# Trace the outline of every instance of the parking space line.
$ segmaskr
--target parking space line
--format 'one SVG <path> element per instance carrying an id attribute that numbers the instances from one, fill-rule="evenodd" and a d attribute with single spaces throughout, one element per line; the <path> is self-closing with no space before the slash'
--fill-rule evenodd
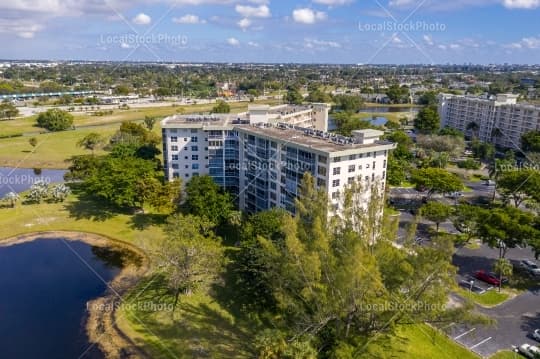
<path id="1" fill-rule="evenodd" d="M 492 339 L 492 337 L 489 337 L 480 342 L 474 345 L 469 348 L 471 350 L 479 346 L 480 345 L 481 345 Z"/>
<path id="2" fill-rule="evenodd" d="M 456 340 L 474 331 L 475 329 L 476 331 L 476 328 L 472 328 L 472 329 L 468 331 L 461 334 L 454 338 L 454 340 Z"/>

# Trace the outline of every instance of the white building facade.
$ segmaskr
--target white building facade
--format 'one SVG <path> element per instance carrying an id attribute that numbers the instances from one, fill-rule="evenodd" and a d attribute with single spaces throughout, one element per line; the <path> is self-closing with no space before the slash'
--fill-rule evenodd
<path id="1" fill-rule="evenodd" d="M 185 184 L 194 176 L 209 175 L 218 184 L 233 194 L 240 209 L 250 213 L 254 213 L 276 207 L 280 207 L 294 213 L 294 203 L 302 177 L 308 171 L 316 180 L 317 186 L 326 190 L 335 210 L 340 210 L 340 196 L 351 182 L 358 181 L 368 190 L 377 183 L 384 192 L 388 152 L 396 146 L 392 143 L 379 140 L 384 132 L 373 130 L 359 130 L 350 138 L 331 134 L 326 131 L 328 124 L 328 106 L 316 105 L 313 109 L 294 106 L 280 107 L 281 113 L 277 114 L 270 109 L 252 108 L 246 114 L 211 116 L 172 116 L 162 121 L 165 172 L 168 179 L 181 178 Z"/>
<path id="2" fill-rule="evenodd" d="M 527 132 L 540 130 L 540 107 L 517 103 L 518 95 L 510 94 L 500 94 L 491 98 L 443 94 L 439 95 L 439 114 L 441 118 L 441 126 L 458 129 L 464 133 L 477 136 L 481 141 L 492 143 L 500 147 L 518 149 L 521 145 L 521 136 Z M 476 130 L 470 128 L 472 122 L 476 125 Z"/>

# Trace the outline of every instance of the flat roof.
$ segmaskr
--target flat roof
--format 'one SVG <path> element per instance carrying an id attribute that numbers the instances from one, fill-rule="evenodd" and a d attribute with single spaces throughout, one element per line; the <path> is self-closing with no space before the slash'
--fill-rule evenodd
<path id="1" fill-rule="evenodd" d="M 331 154 L 332 153 L 338 153 L 341 155 L 346 155 L 349 153 L 361 153 L 370 152 L 374 150 L 382 150 L 395 148 L 395 144 L 391 142 L 382 140 L 369 144 L 354 143 L 340 144 L 333 141 L 328 138 L 308 135 L 305 131 L 291 128 L 269 127 L 246 125 L 237 125 L 233 127 L 240 131 L 252 134 L 269 139 L 278 140 L 284 143 L 289 143 L 306 148 L 312 151 Z M 340 136 L 343 139 L 354 139 Z"/>

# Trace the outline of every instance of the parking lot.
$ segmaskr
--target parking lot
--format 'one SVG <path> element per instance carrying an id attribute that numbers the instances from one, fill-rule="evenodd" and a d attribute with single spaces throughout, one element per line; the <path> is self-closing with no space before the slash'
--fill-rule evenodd
<path id="1" fill-rule="evenodd" d="M 535 329 L 540 328 L 540 280 L 538 285 L 497 306 L 490 308 L 477 307 L 478 312 L 482 313 L 495 320 L 496 325 L 466 325 L 458 323 L 453 323 L 441 328 L 454 340 L 463 346 L 483 357 L 488 357 L 501 350 L 511 350 L 515 346 L 519 346 L 525 343 L 536 345 L 540 344 L 527 335 Z M 457 282 L 469 281 L 476 270 L 483 269 L 487 271 L 491 270 L 494 262 L 498 257 L 499 251 L 482 244 L 478 248 L 472 249 L 464 247 L 457 249 L 453 257 L 453 264 L 458 268 Z M 418 206 L 424 194 L 410 188 L 392 189 L 392 198 L 401 205 L 400 214 L 398 236 L 398 243 L 406 237 L 408 224 L 413 222 L 414 216 L 406 205 Z M 473 192 L 464 193 L 465 198 L 482 200 L 492 198 L 492 188 L 482 183 L 468 183 Z M 507 251 L 506 257 L 517 267 L 522 259 L 535 259 L 530 248 L 512 248 Z M 417 228 L 416 236 L 420 244 L 429 242 L 428 228 L 434 224 L 420 219 Z M 441 223 L 441 230 L 446 232 L 455 233 L 456 231 L 451 222 Z M 473 285 L 479 289 L 488 289 L 491 285 L 475 279 Z"/>

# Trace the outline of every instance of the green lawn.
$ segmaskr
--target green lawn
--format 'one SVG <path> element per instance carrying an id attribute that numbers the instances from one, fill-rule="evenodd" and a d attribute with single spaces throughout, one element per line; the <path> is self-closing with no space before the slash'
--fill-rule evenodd
<path id="1" fill-rule="evenodd" d="M 90 199 L 71 194 L 64 203 L 46 203 L 26 205 L 18 204 L 16 208 L 0 207 L 0 226 L 2 230 L 0 234 L 0 240 L 12 237 L 19 234 L 43 231 L 51 231 L 60 230 L 89 232 L 104 235 L 119 240 L 136 243 L 143 239 L 157 239 L 162 238 L 163 234 L 161 227 L 155 225 L 165 220 L 158 215 L 134 215 L 126 213 L 118 213 L 109 208 L 103 206 Z"/>
<path id="2" fill-rule="evenodd" d="M 406 359 L 430 359 L 434 358 L 443 359 L 478 359 L 480 357 L 454 342 L 444 334 L 427 325 L 416 325 L 414 326 L 403 326 L 399 328 L 391 350 L 396 354 L 395 358 Z"/>
<path id="3" fill-rule="evenodd" d="M 459 288 L 458 292 L 465 297 L 472 299 L 476 303 L 482 306 L 487 307 L 492 307 L 500 304 L 509 299 L 513 295 L 504 290 L 500 292 L 495 288 L 490 290 L 483 294 L 472 293 L 462 288 Z"/>

